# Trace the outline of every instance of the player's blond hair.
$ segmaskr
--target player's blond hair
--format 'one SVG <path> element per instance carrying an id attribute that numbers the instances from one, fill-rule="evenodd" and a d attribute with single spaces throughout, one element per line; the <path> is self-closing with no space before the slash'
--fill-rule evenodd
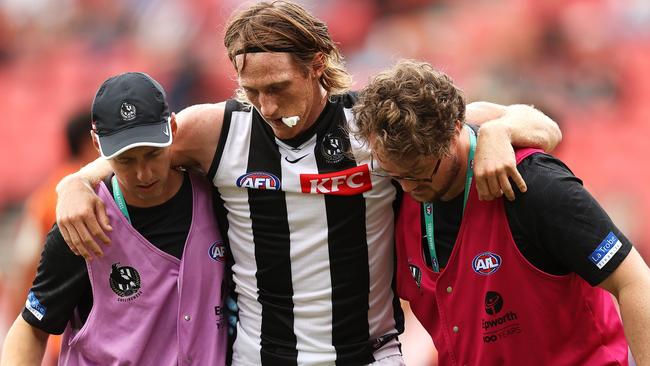
<path id="1" fill-rule="evenodd" d="M 349 90 L 351 83 L 351 77 L 345 69 L 342 56 L 331 38 L 326 24 L 312 15 L 299 5 L 284 1 L 260 2 L 234 15 L 227 24 L 224 39 L 224 43 L 231 61 L 236 69 L 235 55 L 262 51 L 273 52 L 289 52 L 296 63 L 302 67 L 305 72 L 316 63 L 322 63 L 323 73 L 319 81 L 322 86 L 330 95 L 341 94 Z M 314 57 L 320 53 L 322 57 Z"/>

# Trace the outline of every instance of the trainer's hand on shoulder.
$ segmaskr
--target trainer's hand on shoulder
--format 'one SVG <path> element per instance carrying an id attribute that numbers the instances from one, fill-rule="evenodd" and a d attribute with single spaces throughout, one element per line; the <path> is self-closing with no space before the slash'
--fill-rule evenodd
<path id="1" fill-rule="evenodd" d="M 505 195 L 508 200 L 514 201 L 515 197 L 510 179 L 513 181 L 521 192 L 525 192 L 527 188 L 523 179 L 517 170 L 515 153 L 510 140 L 508 130 L 498 123 L 487 122 L 481 125 L 474 160 L 474 174 L 479 200 L 491 200 Z"/>
<path id="2" fill-rule="evenodd" d="M 110 240 L 106 234 L 107 231 L 112 231 L 103 201 L 98 197 L 88 182 L 74 174 L 64 178 L 57 186 L 58 196 L 56 210 L 56 220 L 62 235 L 69 247 L 76 255 L 80 255 L 89 261 L 94 256 L 102 257 L 103 253 L 99 245 L 94 239 L 98 239 L 105 244 L 109 244 Z"/>

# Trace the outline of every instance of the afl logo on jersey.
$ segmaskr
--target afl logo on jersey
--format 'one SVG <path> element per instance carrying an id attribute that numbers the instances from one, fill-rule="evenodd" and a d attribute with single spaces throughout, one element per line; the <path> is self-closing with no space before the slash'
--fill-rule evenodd
<path id="1" fill-rule="evenodd" d="M 140 276 L 137 270 L 129 266 L 120 266 L 119 262 L 111 264 L 111 272 L 109 276 L 109 280 L 111 288 L 118 296 L 123 298 L 138 294 L 141 286 Z"/>
<path id="2" fill-rule="evenodd" d="M 212 259 L 216 261 L 223 262 L 225 258 L 225 247 L 222 241 L 216 241 L 210 246 L 209 251 L 209 255 Z"/>
<path id="3" fill-rule="evenodd" d="M 236 184 L 238 187 L 254 189 L 269 190 L 280 190 L 280 186 L 281 186 L 279 178 L 272 174 L 264 172 L 252 172 L 241 176 L 237 179 Z"/>
<path id="4" fill-rule="evenodd" d="M 502 261 L 501 257 L 495 253 L 489 252 L 483 252 L 474 257 L 472 264 L 473 269 L 477 274 L 484 275 L 490 275 L 496 272 L 500 268 Z"/>
<path id="5" fill-rule="evenodd" d="M 130 121 L 136 118 L 136 107 L 131 104 L 127 102 L 123 102 L 120 109 L 120 114 L 123 120 L 126 121 Z"/>

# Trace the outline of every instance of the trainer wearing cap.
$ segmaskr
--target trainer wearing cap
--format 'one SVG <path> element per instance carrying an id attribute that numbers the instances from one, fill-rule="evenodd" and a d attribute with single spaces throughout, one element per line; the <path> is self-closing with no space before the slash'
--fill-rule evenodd
<path id="1" fill-rule="evenodd" d="M 156 81 L 146 74 L 137 72 L 131 72 L 111 77 L 102 84 L 96 94 L 92 107 L 93 131 L 99 138 L 99 149 L 103 158 L 110 159 L 129 149 L 140 146 L 165 147 L 171 145 L 173 136 L 170 132 L 172 121 L 162 86 Z"/>
<path id="2" fill-rule="evenodd" d="M 1 365 L 40 365 L 49 334 L 64 334 L 59 364 L 72 365 L 224 365 L 226 352 L 226 331 L 223 307 L 222 285 L 225 263 L 225 250 L 213 212 L 210 187 L 203 177 L 171 169 L 170 149 L 176 129 L 175 118 L 170 113 L 161 85 L 146 74 L 131 72 L 109 78 L 98 89 L 92 107 L 92 139 L 97 149 L 110 164 L 114 172 L 98 185 L 96 191 L 106 207 L 112 230 L 109 236 L 113 245 L 106 249 L 103 257 L 87 262 L 69 250 L 56 224 L 47 237 L 37 274 L 22 311 L 9 331 L 3 348 Z"/>

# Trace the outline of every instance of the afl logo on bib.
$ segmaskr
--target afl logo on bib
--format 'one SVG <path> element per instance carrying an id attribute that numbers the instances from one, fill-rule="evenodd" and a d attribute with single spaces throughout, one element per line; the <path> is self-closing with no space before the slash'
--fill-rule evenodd
<path id="1" fill-rule="evenodd" d="M 489 252 L 483 252 L 474 257 L 472 264 L 473 269 L 477 274 L 484 275 L 490 275 L 496 272 L 500 268 L 502 261 L 501 257 L 495 253 Z"/>
<path id="2" fill-rule="evenodd" d="M 223 262 L 225 259 L 225 247 L 221 241 L 216 241 L 210 246 L 209 251 L 209 255 L 212 259 L 216 261 Z"/>

